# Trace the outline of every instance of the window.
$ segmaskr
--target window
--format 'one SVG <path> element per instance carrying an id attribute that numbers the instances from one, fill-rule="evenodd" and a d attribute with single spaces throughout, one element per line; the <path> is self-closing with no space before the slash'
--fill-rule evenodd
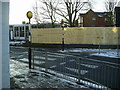
<path id="1" fill-rule="evenodd" d="M 26 26 L 26 30 L 29 30 L 29 28 L 30 27 Z"/>
<path id="2" fill-rule="evenodd" d="M 20 27 L 20 36 L 23 37 L 24 37 L 24 27 Z"/>
<path id="3" fill-rule="evenodd" d="M 108 22 L 108 18 L 105 18 L 105 22 Z"/>
<path id="4" fill-rule="evenodd" d="M 97 19 L 94 17 L 92 17 L 92 20 L 95 21 Z"/>
<path id="5" fill-rule="evenodd" d="M 15 33 L 15 37 L 19 36 L 18 27 L 14 27 Z"/>

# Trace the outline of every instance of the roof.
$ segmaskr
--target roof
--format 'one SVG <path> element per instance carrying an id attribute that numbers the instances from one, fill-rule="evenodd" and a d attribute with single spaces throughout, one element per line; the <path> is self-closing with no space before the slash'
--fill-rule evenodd
<path id="1" fill-rule="evenodd" d="M 11 26 L 17 27 L 22 26 L 29 26 L 29 24 L 11 24 L 13 25 L 8 25 Z"/>
<path id="2" fill-rule="evenodd" d="M 97 15 L 99 17 L 103 17 L 107 15 L 108 15 L 109 12 L 94 12 L 94 11 L 90 9 L 88 12 L 84 13 L 80 13 L 80 16 L 84 16 L 85 15 L 90 11 L 91 11 Z"/>
<path id="3" fill-rule="evenodd" d="M 103 17 L 107 15 L 108 15 L 109 12 L 95 12 L 95 14 L 99 17 Z"/>

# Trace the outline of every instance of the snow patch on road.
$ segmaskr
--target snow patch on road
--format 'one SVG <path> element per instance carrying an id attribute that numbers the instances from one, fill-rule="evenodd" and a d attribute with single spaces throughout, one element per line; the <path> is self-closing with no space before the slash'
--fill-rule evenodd
<path id="1" fill-rule="evenodd" d="M 92 53 L 89 55 L 101 56 L 115 58 L 120 58 L 120 49 L 86 49 L 82 48 L 84 49 L 80 48 L 76 48 L 78 49 L 70 49 L 62 51 L 60 49 L 60 52 L 66 53 L 64 52 L 77 53 L 87 52 Z"/>
<path id="2" fill-rule="evenodd" d="M 103 53 L 100 53 L 90 54 L 96 56 L 101 56 L 114 58 L 120 58 L 120 55 L 118 55 L 114 52 L 107 52 Z"/>

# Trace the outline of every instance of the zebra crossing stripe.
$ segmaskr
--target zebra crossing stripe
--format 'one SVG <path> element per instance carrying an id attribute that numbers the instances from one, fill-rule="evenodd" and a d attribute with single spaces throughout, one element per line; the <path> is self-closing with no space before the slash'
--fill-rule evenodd
<path id="1" fill-rule="evenodd" d="M 66 62 L 62 62 L 62 63 L 59 64 L 62 65 L 66 64 Z"/>
<path id="2" fill-rule="evenodd" d="M 78 69 L 65 67 L 67 69 L 74 72 L 78 73 Z M 80 74 L 83 75 L 87 73 L 89 71 L 85 70 L 80 70 Z"/>
<path id="3" fill-rule="evenodd" d="M 57 66 L 55 65 L 53 66 L 49 67 L 51 68 L 55 68 Z"/>

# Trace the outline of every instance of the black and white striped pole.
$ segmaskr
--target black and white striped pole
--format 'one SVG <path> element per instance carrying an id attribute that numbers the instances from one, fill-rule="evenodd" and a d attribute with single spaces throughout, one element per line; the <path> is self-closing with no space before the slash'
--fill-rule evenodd
<path id="1" fill-rule="evenodd" d="M 32 41 L 31 34 L 31 19 L 33 16 L 33 15 L 31 11 L 28 11 L 27 13 L 27 17 L 29 20 L 29 42 L 28 55 L 29 65 L 29 69 L 31 69 L 31 65 L 32 61 L 31 63 L 32 56 L 31 51 L 31 39 Z"/>
<path id="2" fill-rule="evenodd" d="M 61 22 L 62 32 L 62 51 L 64 51 L 64 22 L 62 18 Z"/>

